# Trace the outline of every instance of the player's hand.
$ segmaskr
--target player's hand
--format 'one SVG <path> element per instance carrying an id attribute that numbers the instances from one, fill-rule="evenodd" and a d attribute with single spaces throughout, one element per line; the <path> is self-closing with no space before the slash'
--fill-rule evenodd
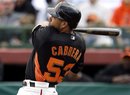
<path id="1" fill-rule="evenodd" d="M 67 80 L 72 80 L 70 81 L 74 80 L 78 80 L 80 77 L 76 74 L 70 71 L 68 71 L 65 77 Z"/>

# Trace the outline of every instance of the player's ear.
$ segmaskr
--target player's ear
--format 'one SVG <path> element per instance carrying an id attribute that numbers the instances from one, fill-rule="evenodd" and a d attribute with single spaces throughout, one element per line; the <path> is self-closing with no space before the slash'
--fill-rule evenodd
<path id="1" fill-rule="evenodd" d="M 68 26 L 68 22 L 64 21 L 62 21 L 61 25 L 61 29 L 66 28 Z"/>

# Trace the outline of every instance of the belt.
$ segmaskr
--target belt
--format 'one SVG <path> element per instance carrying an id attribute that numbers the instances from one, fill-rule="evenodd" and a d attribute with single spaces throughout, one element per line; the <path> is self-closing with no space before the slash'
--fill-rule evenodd
<path id="1" fill-rule="evenodd" d="M 48 88 L 49 87 L 55 87 L 56 85 L 46 82 L 42 82 L 29 80 L 24 80 L 23 82 L 23 86 L 36 87 Z"/>

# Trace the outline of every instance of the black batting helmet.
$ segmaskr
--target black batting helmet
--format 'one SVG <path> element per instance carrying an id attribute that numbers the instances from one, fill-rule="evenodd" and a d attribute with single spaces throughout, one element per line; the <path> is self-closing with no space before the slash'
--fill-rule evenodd
<path id="1" fill-rule="evenodd" d="M 76 28 L 79 21 L 81 17 L 81 12 L 77 9 L 71 4 L 66 2 L 62 2 L 58 3 L 54 8 L 48 8 L 48 13 L 53 16 L 63 20 L 67 21 L 71 29 Z"/>

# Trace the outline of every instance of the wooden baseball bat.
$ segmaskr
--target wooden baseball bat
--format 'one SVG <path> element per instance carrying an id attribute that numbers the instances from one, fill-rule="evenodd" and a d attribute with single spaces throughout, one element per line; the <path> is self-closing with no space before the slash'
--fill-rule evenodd
<path id="1" fill-rule="evenodd" d="M 117 37 L 115 36 L 120 36 L 122 31 L 120 30 L 122 29 L 114 28 L 99 28 L 101 27 L 97 28 L 93 27 L 91 28 L 77 28 L 73 30 L 76 32 L 78 32 L 90 34 L 99 35 L 110 36 L 114 36 Z"/>

